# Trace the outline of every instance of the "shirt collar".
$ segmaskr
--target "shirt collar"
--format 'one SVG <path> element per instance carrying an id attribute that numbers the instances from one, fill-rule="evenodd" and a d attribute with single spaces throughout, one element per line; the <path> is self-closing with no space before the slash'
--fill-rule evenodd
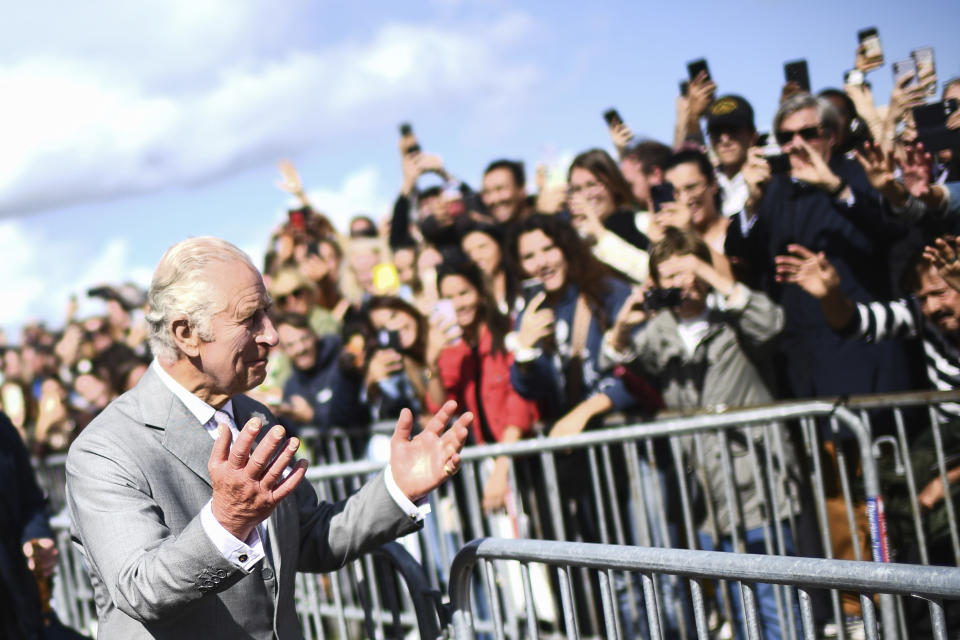
<path id="1" fill-rule="evenodd" d="M 190 392 L 174 379 L 159 363 L 155 357 L 151 365 L 163 384 L 177 397 L 196 418 L 201 425 L 206 425 L 214 416 L 217 410 Z M 220 410 L 233 417 L 232 398 Z"/>

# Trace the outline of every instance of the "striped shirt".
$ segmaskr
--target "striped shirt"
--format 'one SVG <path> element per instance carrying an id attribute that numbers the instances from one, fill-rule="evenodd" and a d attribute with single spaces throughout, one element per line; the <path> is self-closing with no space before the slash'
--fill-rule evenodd
<path id="1" fill-rule="evenodd" d="M 925 368 L 930 382 L 936 390 L 954 390 L 960 388 L 960 349 L 956 340 L 946 335 L 922 313 L 920 302 L 915 296 L 883 302 L 856 303 L 855 315 L 844 333 L 868 342 L 874 342 L 895 338 L 922 338 L 925 360 Z M 960 403 L 943 403 L 937 407 L 941 417 L 945 420 L 960 417 Z"/>

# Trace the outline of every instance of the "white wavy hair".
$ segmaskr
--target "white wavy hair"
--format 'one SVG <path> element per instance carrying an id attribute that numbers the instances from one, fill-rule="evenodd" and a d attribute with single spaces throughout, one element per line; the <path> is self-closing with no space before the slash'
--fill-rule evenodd
<path id="1" fill-rule="evenodd" d="M 178 360 L 180 352 L 174 340 L 170 327 L 172 321 L 179 317 L 184 317 L 202 340 L 209 341 L 213 339 L 210 323 L 212 316 L 221 310 L 217 306 L 223 303 L 217 293 L 218 285 L 208 276 L 208 266 L 214 263 L 242 262 L 257 271 L 247 254 L 229 242 L 215 237 L 193 237 L 175 244 L 167 250 L 156 268 L 148 295 L 148 311 L 146 316 L 149 326 L 149 343 L 154 356 L 170 364 Z"/>

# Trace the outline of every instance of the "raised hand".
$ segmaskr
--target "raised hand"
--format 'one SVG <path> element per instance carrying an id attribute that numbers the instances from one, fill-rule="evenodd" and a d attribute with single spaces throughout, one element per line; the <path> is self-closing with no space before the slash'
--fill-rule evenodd
<path id="1" fill-rule="evenodd" d="M 952 288 L 960 290 L 960 261 L 958 257 L 960 253 L 960 241 L 954 236 L 944 236 L 935 239 L 933 245 L 926 246 L 923 251 L 923 258 L 937 269 L 938 273 Z"/>
<path id="2" fill-rule="evenodd" d="M 904 185 L 909 192 L 917 198 L 923 199 L 930 195 L 933 170 L 933 162 L 932 155 L 925 151 L 922 142 L 914 145 L 907 145 L 903 156 L 899 161 Z"/>
<path id="3" fill-rule="evenodd" d="M 783 283 L 790 283 L 798 285 L 813 297 L 821 300 L 834 291 L 839 290 L 841 282 L 839 275 L 833 266 L 826 258 L 823 252 L 815 253 L 799 244 L 792 244 L 787 247 L 788 254 L 776 256 L 776 281 Z"/>
<path id="4" fill-rule="evenodd" d="M 643 305 L 644 301 L 645 288 L 635 287 L 624 301 L 619 310 L 613 325 L 610 330 L 610 336 L 611 346 L 617 351 L 622 352 L 627 348 L 631 332 L 634 328 L 647 320 L 649 316 Z"/>
<path id="5" fill-rule="evenodd" d="M 906 190 L 903 185 L 898 182 L 896 178 L 894 162 L 894 156 L 892 152 L 885 152 L 883 148 L 866 141 L 863 146 L 863 151 L 854 150 L 854 155 L 863 168 L 869 181 L 874 188 L 878 190 L 887 201 L 897 206 L 902 206 L 906 199 Z"/>
<path id="6" fill-rule="evenodd" d="M 412 501 L 419 500 L 458 471 L 460 466 L 460 452 L 467 438 L 467 429 L 473 419 L 473 414 L 469 412 L 462 414 L 449 429 L 443 431 L 458 405 L 452 400 L 446 402 L 441 408 L 426 424 L 421 432 L 411 439 L 413 416 L 409 409 L 403 409 L 397 423 L 390 445 L 390 462 L 392 474 L 397 487 Z"/>
<path id="7" fill-rule="evenodd" d="M 713 102 L 716 89 L 716 85 L 709 77 L 706 71 L 701 71 L 694 79 L 690 81 L 687 96 L 687 110 L 688 116 L 701 117 L 705 112 L 708 106 Z"/>
<path id="8" fill-rule="evenodd" d="M 766 160 L 760 147 L 752 147 L 748 150 L 747 159 L 742 169 L 743 176 L 748 190 L 748 197 L 745 207 L 749 213 L 754 213 L 762 200 L 766 184 L 770 181 L 772 173 L 769 164 Z"/>
<path id="9" fill-rule="evenodd" d="M 546 298 L 546 293 L 542 291 L 531 299 L 524 312 L 517 331 L 517 340 L 522 348 L 532 348 L 543 338 L 553 334 L 554 314 L 551 309 L 539 309 Z"/>
<path id="10" fill-rule="evenodd" d="M 830 168 L 825 159 L 805 140 L 800 137 L 791 155 L 800 158 L 801 162 L 799 167 L 794 165 L 791 173 L 792 177 L 829 192 L 833 192 L 842 181 Z"/>
<path id="11" fill-rule="evenodd" d="M 299 446 L 299 438 L 293 437 L 285 442 L 286 430 L 280 425 L 273 426 L 251 453 L 251 448 L 263 426 L 260 418 L 250 418 L 231 447 L 232 435 L 228 425 L 218 425 L 218 435 L 211 452 L 208 465 L 213 491 L 212 507 L 213 515 L 222 526 L 239 540 L 247 540 L 254 528 L 269 517 L 283 499 L 292 492 L 305 476 L 307 464 L 304 460 L 297 461 L 290 472 L 284 475 Z"/>
<path id="12" fill-rule="evenodd" d="M 634 137 L 632 130 L 624 123 L 621 123 L 609 128 L 610 137 L 615 147 L 621 155 L 622 155 L 625 150 Z"/>
<path id="13" fill-rule="evenodd" d="M 291 161 L 284 159 L 277 164 L 281 174 L 281 179 L 277 181 L 276 186 L 280 189 L 302 200 L 306 199 L 301 179 L 297 170 Z"/>

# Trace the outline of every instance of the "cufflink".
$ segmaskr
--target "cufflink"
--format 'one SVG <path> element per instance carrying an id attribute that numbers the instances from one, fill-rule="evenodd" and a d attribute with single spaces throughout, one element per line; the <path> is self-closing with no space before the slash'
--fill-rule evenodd
<path id="1" fill-rule="evenodd" d="M 241 563 L 245 563 L 247 562 L 249 558 L 247 554 L 240 554 L 238 557 L 238 561 Z"/>

